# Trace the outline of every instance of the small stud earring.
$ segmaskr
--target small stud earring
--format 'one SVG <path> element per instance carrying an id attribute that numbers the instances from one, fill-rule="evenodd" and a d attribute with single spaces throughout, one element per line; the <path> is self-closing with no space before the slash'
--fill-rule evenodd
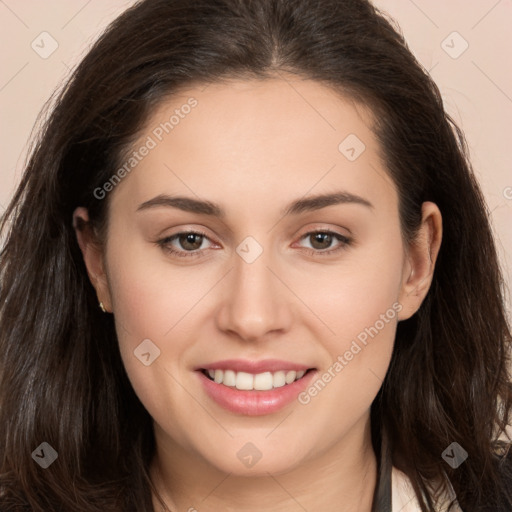
<path id="1" fill-rule="evenodd" d="M 99 306 L 103 313 L 107 313 L 107 312 L 102 302 L 99 302 Z"/>

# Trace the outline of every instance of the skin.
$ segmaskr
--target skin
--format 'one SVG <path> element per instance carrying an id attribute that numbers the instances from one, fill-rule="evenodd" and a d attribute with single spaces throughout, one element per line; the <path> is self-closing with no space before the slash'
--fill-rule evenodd
<path id="1" fill-rule="evenodd" d="M 76 231 L 91 281 L 106 309 L 114 314 L 122 357 L 134 389 L 154 420 L 157 454 L 150 469 L 154 481 L 170 510 L 285 511 L 370 511 L 376 480 L 376 460 L 370 437 L 370 406 L 380 387 L 390 362 L 397 322 L 413 316 L 429 290 L 442 235 L 441 213 L 434 203 L 423 203 L 422 222 L 416 242 L 405 246 L 400 231 L 397 190 L 380 158 L 381 151 L 373 134 L 371 112 L 318 83 L 282 75 L 267 81 L 239 80 L 193 87 L 160 105 L 142 131 L 135 148 L 192 95 L 199 103 L 107 197 L 110 202 L 107 242 L 99 246 L 91 230 Z M 192 368 L 226 358 L 264 359 L 277 358 L 302 363 L 325 373 L 361 333 L 397 302 L 402 309 L 306 406 L 296 401 L 276 413 L 256 417 L 231 413 L 220 407 L 205 394 Z M 161 194 L 180 195 L 218 203 L 226 212 L 224 219 L 164 206 L 137 211 L 139 205 Z M 352 202 L 285 216 L 280 211 L 293 200 L 334 191 L 345 191 L 370 201 L 372 207 Z M 192 247 L 176 239 L 168 244 L 180 252 L 195 250 L 195 258 L 172 255 L 155 242 L 176 233 L 197 229 L 207 234 Z M 355 161 L 349 161 L 337 148 L 348 134 L 356 134 L 367 148 Z M 144 366 L 132 353 L 148 337 L 162 352 L 151 366 Z M 235 250 L 248 235 L 256 239 L 264 251 L 253 263 L 246 263 Z M 262 453 L 261 460 L 248 469 L 236 454 L 249 441 Z M 313 234 L 327 229 L 351 239 L 347 246 L 335 238 L 319 243 Z M 74 215 L 88 221 L 87 210 L 78 207 Z M 340 251 L 324 256 L 322 251 L 339 247 Z"/>

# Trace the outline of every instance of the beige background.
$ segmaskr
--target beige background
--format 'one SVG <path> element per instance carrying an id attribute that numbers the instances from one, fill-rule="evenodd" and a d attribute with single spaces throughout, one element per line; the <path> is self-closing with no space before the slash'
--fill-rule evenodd
<path id="1" fill-rule="evenodd" d="M 512 0 L 375 0 L 376 5 L 396 19 L 415 55 L 431 73 L 441 90 L 448 110 L 460 124 L 466 133 L 474 164 L 491 212 L 508 287 L 512 281 L 512 178 L 511 165 L 512 131 L 509 126 L 512 119 L 512 68 L 510 62 L 510 50 L 512 46 L 512 31 L 508 28 L 512 19 Z M 39 111 L 52 92 L 63 80 L 105 26 L 117 15 L 132 4 L 133 0 L 86 0 L 80 1 L 0 0 L 0 36 L 2 43 L 0 70 L 0 139 L 2 159 L 0 174 L 0 212 L 4 209 L 12 194 L 22 170 L 29 136 Z M 59 47 L 45 59 L 38 55 L 52 49 L 52 44 Z"/>

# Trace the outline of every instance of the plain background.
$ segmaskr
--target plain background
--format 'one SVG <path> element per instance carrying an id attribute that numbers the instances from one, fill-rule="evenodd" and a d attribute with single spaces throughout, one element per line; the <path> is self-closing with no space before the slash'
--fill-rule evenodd
<path id="1" fill-rule="evenodd" d="M 512 32 L 509 28 L 512 17 L 512 0 L 374 0 L 376 5 L 396 20 L 414 54 L 430 73 L 440 88 L 447 110 L 463 129 L 466 135 L 474 168 L 486 197 L 495 231 L 507 286 L 511 290 L 512 274 L 512 159 L 511 155 L 512 143 L 512 68 L 509 55 L 512 48 Z M 30 134 L 39 112 L 54 90 L 61 85 L 70 72 L 108 23 L 134 2 L 130 0 L 46 0 L 0 0 L 0 38 L 2 45 L 0 68 L 0 140 L 2 156 L 0 175 L 0 214 L 5 209 L 21 176 L 27 152 Z M 510 318 L 510 291 L 507 297 Z"/>

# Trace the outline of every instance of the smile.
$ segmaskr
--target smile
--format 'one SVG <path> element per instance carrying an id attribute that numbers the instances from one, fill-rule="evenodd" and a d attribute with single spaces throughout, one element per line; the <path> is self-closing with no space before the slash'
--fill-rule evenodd
<path id="1" fill-rule="evenodd" d="M 269 390 L 291 384 L 297 380 L 301 379 L 307 371 L 303 370 L 297 371 L 293 370 L 285 371 L 268 372 L 253 374 L 241 371 L 237 372 L 229 369 L 224 370 L 220 369 L 212 370 L 208 370 L 202 369 L 203 373 L 211 380 L 222 385 L 235 388 L 239 390 L 255 390 L 260 391 Z"/>
<path id="2" fill-rule="evenodd" d="M 315 368 L 296 370 L 287 370 L 267 371 L 260 373 L 252 373 L 219 368 L 211 369 L 198 368 L 194 373 L 199 378 L 205 397 L 223 409 L 233 413 L 249 416 L 256 416 L 272 414 L 297 401 L 298 395 L 307 388 L 319 373 Z"/>

